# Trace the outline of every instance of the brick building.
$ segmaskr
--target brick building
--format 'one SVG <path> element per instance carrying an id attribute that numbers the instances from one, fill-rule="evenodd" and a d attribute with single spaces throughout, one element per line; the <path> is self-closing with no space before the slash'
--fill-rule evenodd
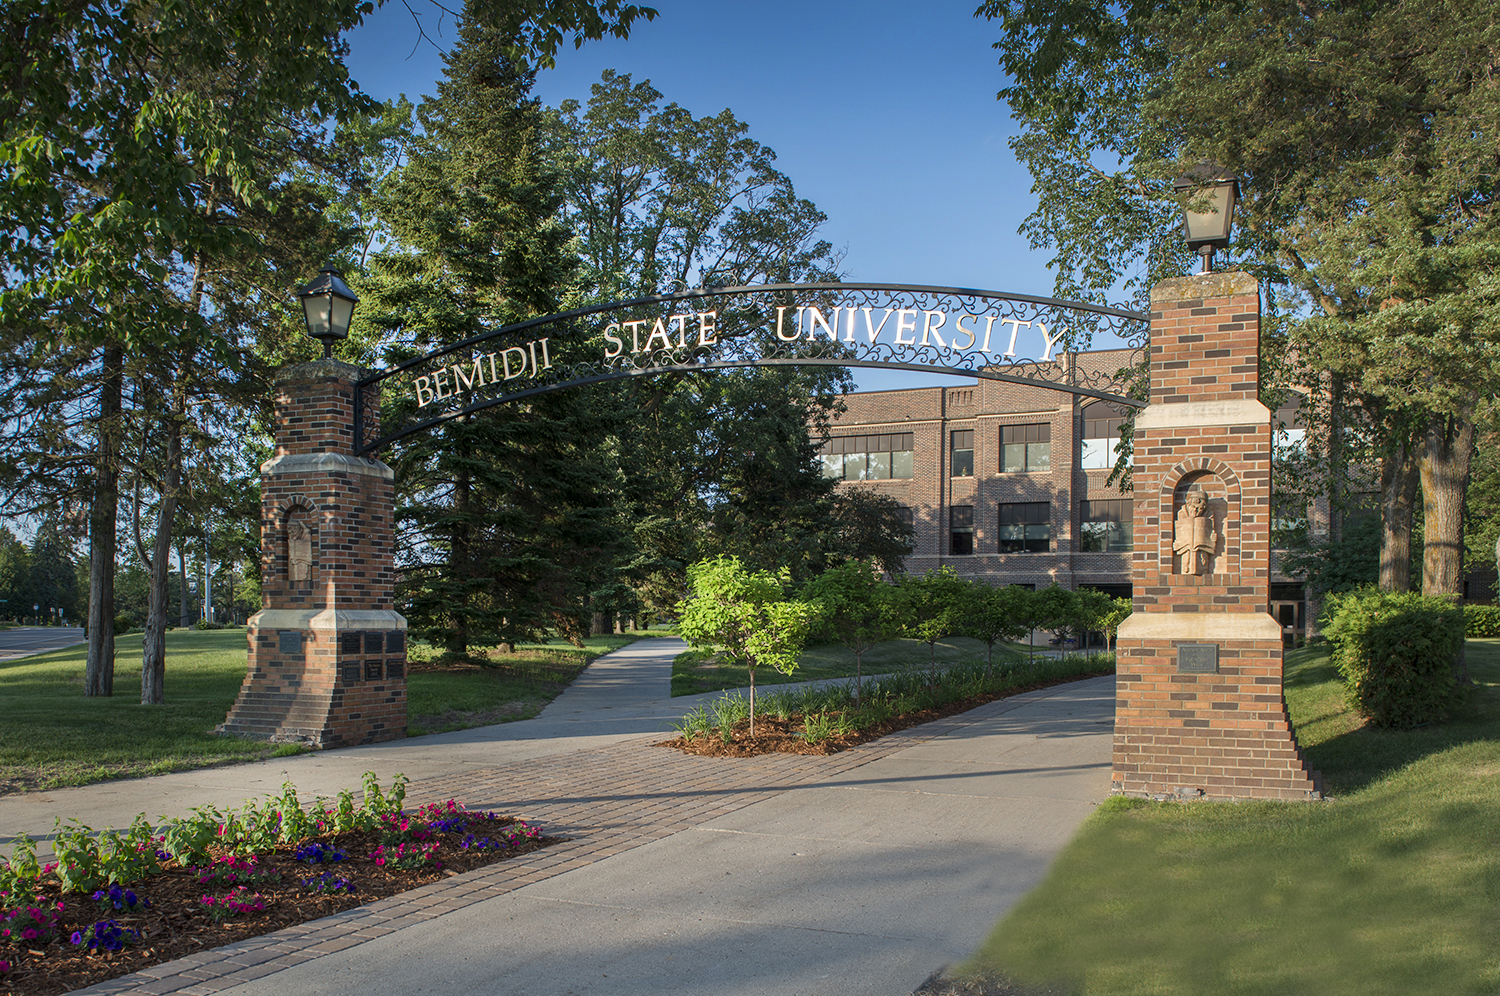
<path id="1" fill-rule="evenodd" d="M 910 513 L 916 542 L 906 568 L 917 573 L 946 564 L 960 574 L 998 584 L 1095 588 L 1119 597 L 1131 595 L 1132 497 L 1107 483 L 1114 467 L 1124 409 L 1108 402 L 1044 388 L 981 379 L 970 385 L 852 393 L 845 398 L 846 410 L 834 418 L 828 439 L 820 449 L 825 474 L 840 480 L 842 487 L 869 489 L 889 496 Z M 1278 571 L 1272 578 L 1270 609 L 1289 639 L 1304 635 L 1306 615 L 1302 584 Z M 1103 350 L 1065 355 L 1084 371 L 1112 374 L 1132 361 L 1129 350 Z M 1280 413 L 1287 424 L 1294 422 L 1291 410 Z"/>

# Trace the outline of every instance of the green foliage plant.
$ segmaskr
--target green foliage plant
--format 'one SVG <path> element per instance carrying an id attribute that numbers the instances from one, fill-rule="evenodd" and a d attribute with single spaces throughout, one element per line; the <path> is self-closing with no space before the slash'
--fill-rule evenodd
<path id="1" fill-rule="evenodd" d="M 895 587 L 883 581 L 881 569 L 872 561 L 850 560 L 811 579 L 801 590 L 802 597 L 817 604 L 820 610 L 817 631 L 842 643 L 855 654 L 855 694 L 857 699 L 862 680 L 863 656 L 873 646 L 899 635 L 901 624 L 900 609 Z"/>
<path id="2" fill-rule="evenodd" d="M 966 604 L 963 619 L 963 633 L 984 643 L 987 649 L 987 662 L 993 664 L 994 645 L 998 642 L 1018 641 L 1029 633 L 1027 604 L 1034 598 L 1034 592 L 1018 585 L 993 586 L 985 583 L 976 583 Z"/>
<path id="3" fill-rule="evenodd" d="M 1487 638 L 1500 637 L 1500 607 L 1483 605 L 1464 605 L 1463 610 L 1466 636 L 1470 638 Z"/>
<path id="4" fill-rule="evenodd" d="M 1375 726 L 1409 728 L 1444 718 L 1453 700 L 1456 686 L 1455 661 L 1462 647 L 1464 624 L 1460 609 L 1445 598 L 1367 589 L 1329 597 L 1322 630 L 1334 647 L 1334 662 L 1345 682 L 1352 706 Z"/>
<path id="5" fill-rule="evenodd" d="M 921 575 L 905 575 L 899 580 L 897 602 L 904 631 L 909 636 L 927 644 L 929 648 L 929 670 L 935 681 L 937 672 L 935 645 L 939 640 L 962 631 L 969 601 L 970 585 L 948 566 L 929 570 Z"/>
<path id="6" fill-rule="evenodd" d="M 751 735 L 754 736 L 756 668 L 767 664 L 787 676 L 796 671 L 798 654 L 819 611 L 814 604 L 786 598 L 785 591 L 790 582 L 790 569 L 749 571 L 738 558 L 722 556 L 691 565 L 688 571 L 690 594 L 679 606 L 679 633 L 697 648 L 716 647 L 747 668 L 750 680 L 749 715 Z"/>

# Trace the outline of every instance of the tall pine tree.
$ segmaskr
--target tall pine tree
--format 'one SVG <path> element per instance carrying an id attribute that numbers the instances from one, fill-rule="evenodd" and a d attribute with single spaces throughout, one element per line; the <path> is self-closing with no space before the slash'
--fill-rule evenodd
<path id="1" fill-rule="evenodd" d="M 608 407 L 591 405 L 589 393 L 577 390 L 552 394 L 454 421 L 391 452 L 401 490 L 397 515 L 402 594 L 412 626 L 460 655 L 477 639 L 511 642 L 553 628 L 576 640 L 584 631 L 588 593 L 599 585 L 618 537 L 603 489 L 612 476 L 597 454 Z M 474 20 L 463 21 L 436 95 L 416 110 L 422 129 L 406 165 L 382 193 L 380 211 L 392 248 L 374 257 L 361 287 L 361 316 L 388 336 L 390 360 L 398 360 L 525 319 L 560 310 L 578 262 L 569 248 L 570 234 L 559 220 L 559 180 L 540 155 L 541 110 L 528 94 L 533 75 L 505 57 L 514 40 Z"/>

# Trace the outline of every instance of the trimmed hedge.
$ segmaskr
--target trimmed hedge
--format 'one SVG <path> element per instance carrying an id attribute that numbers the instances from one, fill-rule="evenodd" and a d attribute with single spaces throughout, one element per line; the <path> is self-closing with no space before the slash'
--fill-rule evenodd
<path id="1" fill-rule="evenodd" d="M 1334 661 L 1344 679 L 1352 706 L 1376 726 L 1407 728 L 1443 718 L 1456 690 L 1454 665 L 1464 637 L 1464 616 L 1458 607 L 1446 599 L 1410 593 L 1389 593 L 1370 588 L 1329 596 L 1324 632 L 1334 647 Z"/>
<path id="2" fill-rule="evenodd" d="M 1500 607 L 1484 605 L 1465 605 L 1463 609 L 1465 624 L 1465 636 L 1472 638 L 1487 638 L 1500 637 Z"/>

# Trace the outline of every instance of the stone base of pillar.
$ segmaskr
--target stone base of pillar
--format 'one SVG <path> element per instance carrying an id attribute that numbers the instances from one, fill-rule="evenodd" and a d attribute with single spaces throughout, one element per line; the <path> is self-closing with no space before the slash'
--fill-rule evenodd
<path id="1" fill-rule="evenodd" d="M 301 743 L 320 749 L 405 738 L 407 726 L 406 675 L 406 620 L 397 612 L 385 610 L 265 610 L 252 617 L 247 628 L 249 647 L 248 672 L 234 706 L 216 732 L 279 742 Z"/>
<path id="2" fill-rule="evenodd" d="M 1280 626 L 1266 613 L 1137 613 L 1119 627 L 1117 647 L 1117 698 L 1112 791 L 1117 794 L 1160 799 L 1258 799 L 1313 800 L 1322 798 L 1318 773 L 1309 771 L 1293 735 L 1281 689 L 1283 658 Z"/>

